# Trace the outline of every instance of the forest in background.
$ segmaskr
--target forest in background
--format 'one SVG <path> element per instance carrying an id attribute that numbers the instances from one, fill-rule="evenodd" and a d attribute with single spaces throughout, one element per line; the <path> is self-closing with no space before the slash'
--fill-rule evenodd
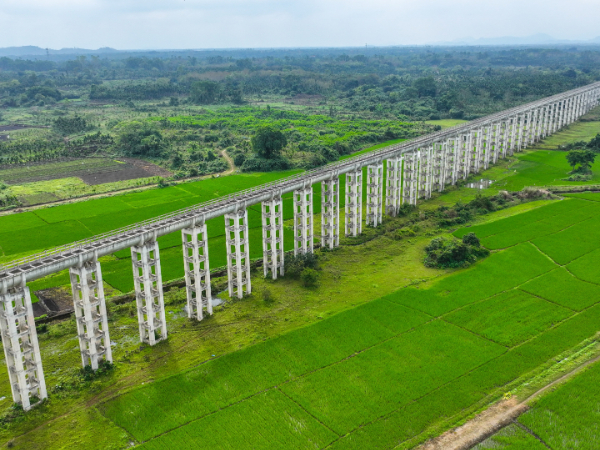
<path id="1" fill-rule="evenodd" d="M 36 59 L 0 58 L 0 126 L 13 126 L 11 134 L 0 134 L 0 169 L 66 159 L 99 156 L 143 158 L 158 164 L 180 178 L 220 172 L 227 168 L 227 154 L 243 172 L 317 167 L 368 146 L 395 139 L 408 139 L 440 128 L 426 121 L 469 120 L 600 80 L 600 47 L 581 46 L 552 48 L 506 47 L 447 47 L 248 50 L 149 52 L 110 52 L 82 56 L 50 55 Z M 279 143 L 276 153 L 265 153 L 251 143 L 261 129 Z M 21 130 L 14 125 L 26 125 L 33 128 Z"/>

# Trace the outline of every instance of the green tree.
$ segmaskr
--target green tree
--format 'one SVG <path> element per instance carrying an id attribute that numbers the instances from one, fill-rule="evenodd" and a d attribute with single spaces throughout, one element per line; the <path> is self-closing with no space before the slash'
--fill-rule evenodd
<path id="1" fill-rule="evenodd" d="M 275 129 L 270 126 L 265 126 L 257 130 L 256 134 L 252 137 L 251 142 L 253 151 L 259 156 L 266 159 L 273 159 L 279 157 L 282 148 L 287 145 L 287 140 L 284 134 L 280 131 Z"/>
<path id="2" fill-rule="evenodd" d="M 573 172 L 587 173 L 591 172 L 591 167 L 594 162 L 596 154 L 590 150 L 572 150 L 567 153 L 566 158 L 569 164 L 573 168 Z M 579 164 L 579 168 L 575 168 Z"/>
<path id="3" fill-rule="evenodd" d="M 190 93 L 190 97 L 193 102 L 199 104 L 212 104 L 218 102 L 220 94 L 221 89 L 219 83 L 208 80 L 201 80 L 192 84 Z"/>
<path id="4" fill-rule="evenodd" d="M 157 157 L 162 155 L 166 148 L 166 145 L 160 132 L 149 124 L 136 121 L 134 121 L 118 126 L 118 134 L 116 142 L 116 147 L 122 154 L 130 156 L 152 156 Z"/>
<path id="5" fill-rule="evenodd" d="M 419 78 L 414 82 L 413 86 L 417 91 L 419 97 L 436 97 L 437 88 L 436 83 L 433 77 L 429 76 L 430 77 L 425 77 Z"/>

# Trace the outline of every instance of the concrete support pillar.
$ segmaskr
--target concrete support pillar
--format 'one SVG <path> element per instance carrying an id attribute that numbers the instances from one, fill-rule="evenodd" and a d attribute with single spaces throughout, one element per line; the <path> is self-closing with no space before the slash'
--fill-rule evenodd
<path id="1" fill-rule="evenodd" d="M 417 181 L 418 159 L 417 151 L 416 150 L 404 154 L 403 181 L 403 187 L 402 192 L 403 202 L 412 205 L 417 205 Z"/>
<path id="2" fill-rule="evenodd" d="M 487 170 L 491 161 L 493 160 L 495 141 L 495 124 L 491 124 L 484 128 L 483 143 L 483 169 Z"/>
<path id="3" fill-rule="evenodd" d="M 112 362 L 112 356 L 105 299 L 103 287 L 103 282 L 100 263 L 96 259 L 86 262 L 81 262 L 78 266 L 70 268 L 70 275 L 74 307 L 82 362 L 83 367 L 90 366 L 94 370 L 98 369 L 99 363 L 103 358 L 108 362 Z"/>
<path id="4" fill-rule="evenodd" d="M 529 144 L 531 143 L 532 129 L 532 123 L 533 111 L 529 110 L 525 115 L 524 130 L 522 144 L 522 148 L 524 149 L 528 148 Z"/>
<path id="5" fill-rule="evenodd" d="M 185 273 L 188 317 L 199 321 L 202 320 L 205 312 L 210 315 L 213 315 L 208 243 L 207 228 L 205 220 L 196 220 L 192 227 L 182 229 L 183 256 Z"/>
<path id="6" fill-rule="evenodd" d="M 452 156 L 451 177 L 450 184 L 455 185 L 459 178 L 461 178 L 463 174 L 464 161 L 463 158 L 463 136 L 458 134 L 452 141 Z"/>
<path id="7" fill-rule="evenodd" d="M 518 126 L 517 145 L 516 149 L 519 153 L 524 147 L 525 129 L 525 125 L 526 115 L 522 114 L 518 116 L 518 120 L 517 125 Z"/>
<path id="8" fill-rule="evenodd" d="M 533 120 L 532 139 L 531 143 L 534 144 L 538 142 L 540 137 L 541 124 L 542 120 L 542 112 L 543 112 L 542 108 L 538 108 L 534 110 L 533 116 Z"/>
<path id="9" fill-rule="evenodd" d="M 445 188 L 445 184 L 453 184 L 454 148 L 454 143 L 453 139 L 448 139 L 441 144 L 441 164 L 440 182 L 439 191 L 442 192 Z"/>
<path id="10" fill-rule="evenodd" d="M 510 127 L 509 136 L 509 143 L 507 149 L 507 155 L 511 157 L 514 153 L 517 145 L 517 120 L 518 120 L 517 116 L 514 116 L 509 119 Z"/>
<path id="11" fill-rule="evenodd" d="M 377 227 L 382 221 L 382 212 L 383 208 L 382 204 L 383 190 L 383 163 L 381 162 L 377 164 L 367 166 L 367 200 L 366 223 L 369 226 Z"/>
<path id="12" fill-rule="evenodd" d="M 234 213 L 224 214 L 225 224 L 227 250 L 228 292 L 230 297 L 236 297 L 241 299 L 246 294 L 251 294 L 250 262 L 249 255 L 248 218 L 246 207 L 240 206 Z"/>
<path id="13" fill-rule="evenodd" d="M 553 134 L 559 129 L 560 111 L 560 102 L 557 102 L 553 104 L 552 120 L 552 125 L 551 129 Z"/>
<path id="14" fill-rule="evenodd" d="M 345 198 L 345 235 L 348 236 L 355 237 L 361 234 L 362 230 L 362 188 L 363 174 L 362 169 L 358 169 L 358 170 L 346 173 Z"/>
<path id="15" fill-rule="evenodd" d="M 463 158 L 464 164 L 463 168 L 464 170 L 463 175 L 463 179 L 467 179 L 473 170 L 473 166 L 475 158 L 476 132 L 472 131 L 465 136 L 465 141 L 463 153 Z"/>
<path id="16" fill-rule="evenodd" d="M 284 276 L 284 245 L 283 222 L 283 209 L 281 195 L 276 193 L 272 199 L 262 202 L 262 227 L 263 249 L 263 261 L 264 275 L 266 278 L 270 270 L 273 279 L 277 279 L 278 274 Z"/>
<path id="17" fill-rule="evenodd" d="M 140 341 L 152 345 L 167 338 L 167 332 L 159 252 L 159 248 L 156 238 L 144 241 L 138 245 L 131 247 L 131 255 L 137 306 Z"/>
<path id="18" fill-rule="evenodd" d="M 420 149 L 418 153 L 418 161 L 419 165 L 418 176 L 419 176 L 418 183 L 418 197 L 427 199 L 431 197 L 432 179 L 432 167 L 433 163 L 432 152 L 432 146 Z"/>
<path id="19" fill-rule="evenodd" d="M 339 179 L 336 174 L 332 174 L 331 178 L 322 182 L 321 226 L 321 247 L 332 249 L 339 246 Z"/>
<path id="20" fill-rule="evenodd" d="M 402 176 L 403 156 L 398 157 L 392 157 L 386 161 L 387 174 L 386 187 L 386 214 L 391 217 L 395 217 L 398 215 L 399 209 L 402 204 Z"/>
<path id="21" fill-rule="evenodd" d="M 509 144 L 510 136 L 510 119 L 504 121 L 500 124 L 501 132 L 501 143 L 500 150 L 498 154 L 504 159 L 505 159 L 508 153 Z"/>
<path id="22" fill-rule="evenodd" d="M 25 279 L 21 278 L 20 282 L 13 288 L 7 289 L 5 284 L 0 284 L 0 329 L 13 400 L 22 406 L 25 411 L 30 409 L 41 400 L 47 398 L 47 394 L 35 324 L 29 288 L 25 284 Z"/>
<path id="23" fill-rule="evenodd" d="M 309 184 L 303 188 L 294 191 L 294 255 L 309 253 L 313 253 L 314 244 L 313 221 L 313 194 L 312 185 Z"/>
<path id="24" fill-rule="evenodd" d="M 549 130 L 550 116 L 550 111 L 551 105 L 545 105 L 543 109 L 544 112 L 540 138 L 543 139 L 549 135 L 548 130 Z"/>
<path id="25" fill-rule="evenodd" d="M 484 131 L 482 127 L 476 131 L 476 137 L 474 142 L 475 146 L 474 155 L 474 159 L 472 167 L 472 171 L 475 173 L 479 173 L 483 162 L 484 144 L 485 143 L 484 136 Z"/>

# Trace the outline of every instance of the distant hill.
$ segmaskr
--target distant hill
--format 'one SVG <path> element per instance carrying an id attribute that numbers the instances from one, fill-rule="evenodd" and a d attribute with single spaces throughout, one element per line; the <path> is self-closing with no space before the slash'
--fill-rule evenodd
<path id="1" fill-rule="evenodd" d="M 64 48 L 59 50 L 53 49 L 47 49 L 36 46 L 22 46 L 20 47 L 10 47 L 0 48 L 0 57 L 13 57 L 36 56 L 44 56 L 48 54 L 52 55 L 89 54 L 116 53 L 120 51 L 106 46 L 97 50 L 77 48 Z"/>
<path id="2" fill-rule="evenodd" d="M 431 43 L 431 45 L 474 46 L 518 46 L 523 45 L 527 46 L 536 45 L 558 45 L 581 44 L 600 44 L 600 36 L 590 40 L 565 40 L 557 39 L 547 34 L 536 34 L 528 36 L 520 37 L 510 36 L 487 38 L 475 38 L 469 37 L 460 39 L 453 41 L 448 41 Z"/>

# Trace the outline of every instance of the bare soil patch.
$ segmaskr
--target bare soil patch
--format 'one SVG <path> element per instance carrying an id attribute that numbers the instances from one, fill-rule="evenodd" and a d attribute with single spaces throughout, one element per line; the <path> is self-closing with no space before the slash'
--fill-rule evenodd
<path id="1" fill-rule="evenodd" d="M 297 94 L 291 97 L 284 98 L 284 103 L 291 103 L 299 105 L 314 105 L 318 103 L 324 99 L 324 97 L 320 95 Z"/>
<path id="2" fill-rule="evenodd" d="M 36 291 L 35 293 L 39 300 L 33 306 L 34 312 L 34 316 L 38 317 L 45 314 L 50 317 L 70 313 L 74 310 L 73 302 L 70 291 L 64 287 L 55 287 Z"/>
<path id="3" fill-rule="evenodd" d="M 104 169 L 91 170 L 80 172 L 74 175 L 80 177 L 87 185 L 94 185 L 127 180 L 157 176 L 167 177 L 171 175 L 169 171 L 149 162 L 132 158 L 119 158 L 124 164 Z"/>

